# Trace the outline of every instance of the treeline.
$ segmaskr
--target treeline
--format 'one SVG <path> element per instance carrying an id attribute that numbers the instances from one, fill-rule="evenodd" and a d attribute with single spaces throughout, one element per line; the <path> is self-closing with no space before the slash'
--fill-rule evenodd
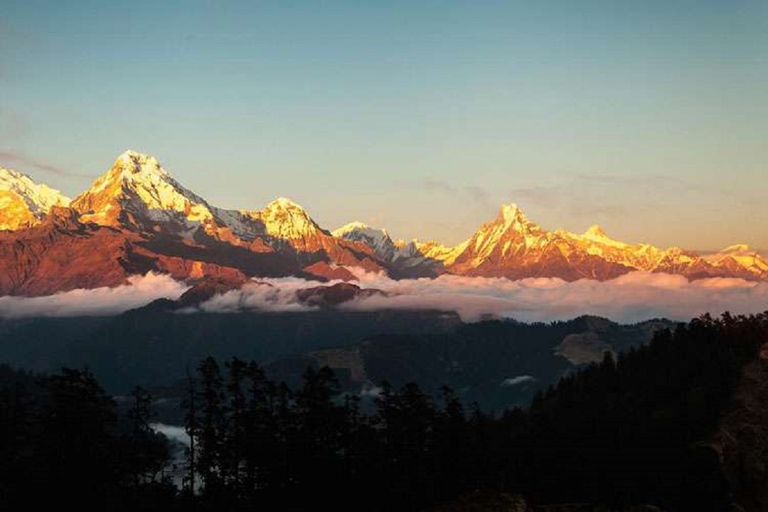
<path id="1" fill-rule="evenodd" d="M 26 376 L 0 394 L 3 434 L 2 460 L 13 461 L 1 474 L 3 499 L 14 499 L 33 489 L 45 489 L 72 500 L 81 497 L 131 509 L 150 506 L 188 510 L 311 510 L 321 506 L 339 510 L 422 510 L 447 504 L 476 491 L 522 495 L 530 504 L 580 503 L 623 510 L 637 504 L 652 504 L 667 510 L 727 510 L 733 498 L 714 451 L 706 445 L 737 386 L 743 366 L 756 359 L 768 336 L 768 314 L 749 316 L 701 317 L 673 331 L 660 331 L 650 344 L 585 368 L 537 395 L 529 409 L 508 410 L 500 416 L 463 404 L 452 389 L 443 388 L 438 396 L 425 395 L 415 383 L 395 389 L 383 382 L 372 411 L 362 407 L 360 397 L 341 394 L 332 370 L 308 368 L 298 389 L 268 380 L 259 364 L 233 359 L 221 365 L 211 357 L 201 362 L 186 391 L 186 427 L 191 439 L 184 464 L 183 488 L 173 488 L 164 472 L 168 453 L 149 428 L 148 396 L 139 389 L 131 399 L 130 415 L 115 421 L 114 406 L 88 373 L 70 371 L 43 380 Z M 31 476 L 25 488 L 17 486 L 22 474 Z"/>
<path id="2" fill-rule="evenodd" d="M 12 511 L 56 504 L 76 505 L 86 510 L 133 510 L 148 504 L 153 506 L 172 505 L 175 492 L 171 481 L 163 474 L 169 457 L 166 440 L 150 428 L 150 396 L 138 387 L 131 396 L 127 414 L 116 415 L 114 401 L 106 395 L 94 377 L 87 371 L 64 369 L 60 375 L 44 377 L 12 370 L 6 366 L 0 366 L 0 509 Z"/>
<path id="3" fill-rule="evenodd" d="M 768 313 L 752 316 L 733 316 L 727 313 L 718 319 L 705 315 L 675 329 L 659 331 L 651 343 L 621 354 L 616 362 L 608 354 L 601 364 L 591 366 L 569 377 L 535 397 L 526 416 L 526 433 L 517 440 L 522 444 L 519 457 L 527 468 L 515 476 L 528 496 L 546 501 L 599 503 L 617 508 L 639 503 L 651 503 L 669 510 L 728 510 L 734 497 L 721 470 L 719 458 L 709 442 L 722 416 L 729 409 L 744 366 L 757 359 L 762 345 L 768 342 Z M 751 475 L 743 474 L 740 478 L 749 479 Z"/>
<path id="4" fill-rule="evenodd" d="M 186 428 L 192 440 L 188 453 L 185 492 L 196 496 L 199 504 L 213 509 L 252 508 L 264 503 L 278 504 L 286 510 L 307 510 L 324 503 L 343 510 L 416 510 L 451 499 L 473 479 L 464 472 L 475 470 L 473 456 L 484 451 L 474 426 L 476 420 L 468 418 L 462 405 L 452 390 L 444 388 L 440 397 L 434 398 L 422 392 L 415 383 L 396 390 L 384 383 L 375 402 L 376 414 L 362 414 L 360 396 L 340 395 L 337 379 L 329 368 L 307 369 L 302 387 L 292 392 L 285 384 L 270 382 L 257 364 L 233 359 L 221 369 L 215 360 L 208 358 L 199 365 L 197 381 L 190 384 L 187 408 Z"/>

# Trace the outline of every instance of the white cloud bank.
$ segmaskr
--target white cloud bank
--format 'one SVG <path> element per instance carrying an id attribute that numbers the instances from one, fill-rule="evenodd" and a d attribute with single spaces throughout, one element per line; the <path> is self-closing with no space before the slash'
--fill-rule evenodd
<path id="1" fill-rule="evenodd" d="M 540 321 L 567 320 L 585 314 L 603 316 L 618 322 L 627 323 L 662 317 L 678 320 L 688 320 L 706 312 L 717 315 L 725 311 L 735 313 L 756 313 L 768 310 L 768 284 L 728 278 L 718 278 L 690 281 L 683 276 L 655 273 L 635 272 L 607 281 L 583 280 L 568 282 L 555 278 L 532 278 L 515 281 L 499 278 L 475 278 L 446 275 L 433 279 L 424 278 L 395 281 L 383 275 L 360 272 L 358 286 L 387 291 L 388 296 L 373 295 L 343 304 L 341 309 L 363 311 L 390 309 L 431 309 L 457 312 L 464 321 L 475 321 L 487 315 L 529 322 Z M 274 311 L 297 311 L 310 309 L 296 301 L 295 291 L 320 284 L 295 278 L 263 279 L 261 285 L 250 285 L 214 298 L 199 308 L 207 312 L 229 312 L 253 310 Z"/>
<path id="2" fill-rule="evenodd" d="M 24 297 L 6 296 L 0 297 L 0 318 L 16 318 L 50 316 L 56 317 L 75 316 L 102 316 L 116 314 L 145 305 L 154 300 L 161 298 L 176 299 L 188 289 L 187 285 L 179 282 L 166 275 L 149 273 L 142 276 L 133 276 L 128 279 L 129 284 L 111 288 L 106 287 L 86 290 L 78 289 L 40 297 Z"/>
<path id="3" fill-rule="evenodd" d="M 608 281 L 583 280 L 568 282 L 555 278 L 532 278 L 515 281 L 499 278 L 474 278 L 446 275 L 433 280 L 425 279 L 394 281 L 380 275 L 364 274 L 359 276 L 364 286 L 380 288 L 394 294 L 389 297 L 374 296 L 358 300 L 346 306 L 351 309 L 371 309 L 392 308 L 396 309 L 431 308 L 456 312 L 466 321 L 476 320 L 485 315 L 514 318 L 525 322 L 565 320 L 584 314 L 598 315 L 623 323 L 635 322 L 657 317 L 665 317 L 677 320 L 688 320 L 706 312 L 717 315 L 725 311 L 735 313 L 756 313 L 768 310 L 768 284 L 728 278 L 718 278 L 690 281 L 683 276 L 655 273 L 633 272 Z"/>
<path id="4" fill-rule="evenodd" d="M 659 317 L 687 320 L 706 312 L 716 315 L 726 311 L 736 314 L 768 311 L 768 282 L 758 283 L 739 279 L 719 278 L 690 281 L 683 276 L 635 272 L 604 282 L 585 280 L 569 282 L 554 278 L 534 278 L 512 281 L 501 278 L 473 278 L 447 275 L 434 279 L 414 279 L 395 281 L 383 275 L 360 272 L 358 286 L 386 291 L 388 296 L 375 295 L 343 304 L 341 309 L 363 311 L 387 309 L 431 309 L 457 312 L 464 321 L 475 321 L 486 315 L 511 318 L 526 322 L 564 320 L 587 314 L 602 316 L 624 324 Z M 110 315 L 144 305 L 158 298 L 176 299 L 189 287 L 166 276 L 149 274 L 130 278 L 130 285 L 90 290 L 77 290 L 36 298 L 0 297 L 0 317 Z M 323 285 L 297 278 L 264 279 L 215 297 L 200 305 L 195 311 L 218 313 L 246 311 L 303 311 L 313 309 L 302 304 L 296 299 L 296 291 Z"/>
<path id="5" fill-rule="evenodd" d="M 296 299 L 296 292 L 302 289 L 311 288 L 324 285 L 316 281 L 310 281 L 293 277 L 273 279 L 266 278 L 244 285 L 240 290 L 233 290 L 214 297 L 200 305 L 198 309 L 207 312 L 217 312 L 221 313 L 254 310 L 277 312 L 304 311 L 316 308 L 307 307 Z M 197 310 L 193 308 L 190 312 Z"/>

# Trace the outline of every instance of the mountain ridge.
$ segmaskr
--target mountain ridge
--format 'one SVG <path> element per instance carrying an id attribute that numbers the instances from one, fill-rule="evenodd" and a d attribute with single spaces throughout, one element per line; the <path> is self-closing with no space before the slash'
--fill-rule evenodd
<path id="1" fill-rule="evenodd" d="M 580 235 L 560 229 L 549 231 L 529 219 L 517 203 L 502 204 L 495 218 L 481 225 L 471 237 L 454 247 L 431 242 L 393 240 L 387 231 L 355 221 L 333 231 L 321 227 L 304 208 L 284 196 L 277 198 L 261 209 L 232 210 L 216 207 L 178 182 L 154 157 L 128 149 L 86 190 L 70 201 L 60 193 L 17 172 L 0 169 L 0 250 L 5 268 L 15 278 L 0 280 L 0 294 L 41 294 L 62 291 L 53 285 L 45 286 L 45 268 L 63 274 L 49 280 L 53 283 L 67 283 L 65 288 L 120 285 L 131 272 L 154 270 L 169 273 L 180 280 L 226 275 L 236 279 L 263 276 L 297 276 L 321 280 L 354 280 L 354 269 L 386 274 L 393 278 L 432 278 L 443 274 L 518 279 L 536 277 L 607 280 L 634 271 L 655 272 L 682 275 L 689 279 L 714 278 L 740 278 L 755 281 L 768 279 L 768 261 L 744 244 L 734 244 L 719 252 L 703 255 L 676 247 L 663 249 L 647 244 L 631 244 L 613 239 L 597 224 Z M 89 277 L 88 269 L 78 268 L 78 250 L 82 259 L 109 278 Z M 75 252 L 70 255 L 58 254 L 61 246 Z"/>

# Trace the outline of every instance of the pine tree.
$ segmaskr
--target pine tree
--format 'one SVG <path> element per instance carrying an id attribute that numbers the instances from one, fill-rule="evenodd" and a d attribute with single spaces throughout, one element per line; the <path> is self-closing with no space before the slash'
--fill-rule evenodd
<path id="1" fill-rule="evenodd" d="M 189 445 L 186 450 L 187 466 L 187 474 L 184 480 L 184 491 L 191 500 L 195 494 L 198 475 L 197 470 L 197 441 L 200 431 L 197 402 L 197 396 L 196 383 L 190 375 L 187 380 L 186 397 L 180 406 L 187 410 L 184 425 L 185 431 L 189 439 Z"/>
<path id="2" fill-rule="evenodd" d="M 244 385 L 248 365 L 237 358 L 233 359 L 226 363 L 228 374 L 226 389 L 228 400 L 228 416 L 225 436 L 222 449 L 225 484 L 239 498 L 243 493 L 244 477 L 242 467 L 243 455 L 245 451 L 247 404 Z"/>
<path id="3" fill-rule="evenodd" d="M 203 485 L 203 492 L 210 496 L 217 496 L 223 491 L 224 483 L 223 466 L 224 466 L 222 442 L 226 428 L 223 383 L 218 363 L 211 356 L 200 362 L 198 369 L 200 380 L 199 401 L 200 405 L 199 444 L 199 453 L 197 461 L 198 469 Z"/>

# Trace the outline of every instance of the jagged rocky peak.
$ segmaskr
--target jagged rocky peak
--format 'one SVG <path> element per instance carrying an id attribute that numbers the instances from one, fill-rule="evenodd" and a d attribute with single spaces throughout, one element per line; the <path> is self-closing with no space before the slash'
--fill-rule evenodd
<path id="1" fill-rule="evenodd" d="M 516 203 L 510 203 L 501 205 L 500 210 L 500 217 L 506 222 L 512 222 L 522 220 L 524 219 L 527 220 L 524 214 L 520 208 Z"/>
<path id="2" fill-rule="evenodd" d="M 15 230 L 36 225 L 54 206 L 67 206 L 71 201 L 57 190 L 51 188 L 44 184 L 37 183 L 29 177 L 17 171 L 0 167 L 0 230 Z"/>
<path id="3" fill-rule="evenodd" d="M 520 207 L 513 202 L 508 204 L 504 204 L 500 207 L 499 214 L 494 222 L 489 225 L 496 230 L 501 230 L 506 231 L 511 229 L 515 231 L 523 233 L 538 232 L 541 230 L 537 224 L 529 220 Z"/>

